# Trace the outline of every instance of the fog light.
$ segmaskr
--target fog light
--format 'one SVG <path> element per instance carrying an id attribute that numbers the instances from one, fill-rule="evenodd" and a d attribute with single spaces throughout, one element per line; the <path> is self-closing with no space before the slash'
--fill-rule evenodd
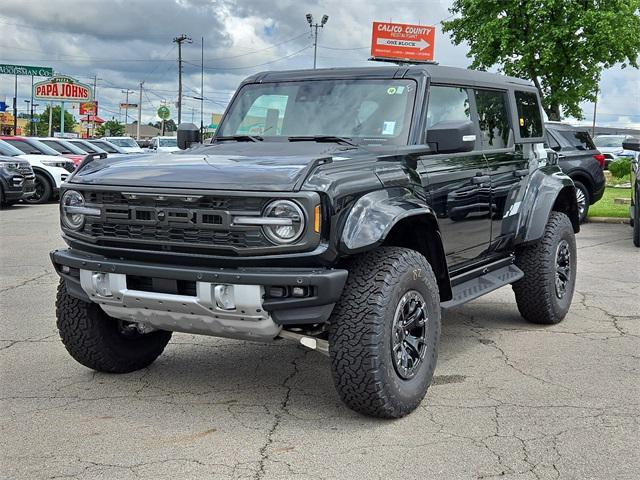
<path id="1" fill-rule="evenodd" d="M 269 296 L 275 298 L 282 298 L 286 296 L 287 294 L 286 289 L 287 288 L 278 286 L 274 286 L 269 289 Z"/>
<path id="2" fill-rule="evenodd" d="M 216 285 L 214 288 L 214 296 L 217 307 L 226 310 L 233 310 L 236 308 L 235 303 L 234 293 L 234 289 L 233 285 Z"/>
<path id="3" fill-rule="evenodd" d="M 70 267 L 66 265 L 62 265 L 61 268 L 61 272 L 64 273 L 70 273 Z"/>
<path id="4" fill-rule="evenodd" d="M 307 295 L 307 288 L 305 287 L 293 287 L 292 290 L 292 296 L 295 297 L 306 297 Z"/>
<path id="5" fill-rule="evenodd" d="M 104 273 L 94 273 L 92 276 L 92 282 L 94 289 L 97 293 L 99 295 L 103 297 L 111 297 L 112 294 L 109 283 L 109 275 Z"/>

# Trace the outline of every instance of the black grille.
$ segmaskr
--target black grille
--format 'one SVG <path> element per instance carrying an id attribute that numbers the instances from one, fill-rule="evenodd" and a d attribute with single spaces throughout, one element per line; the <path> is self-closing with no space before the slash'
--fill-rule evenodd
<path id="1" fill-rule="evenodd" d="M 236 252 L 245 249 L 271 247 L 272 245 L 258 226 L 231 226 L 232 215 L 259 215 L 269 198 L 242 196 L 219 197 L 215 196 L 195 196 L 191 198 L 186 195 L 139 195 L 117 192 L 85 191 L 84 193 L 86 204 L 99 206 L 102 213 L 100 217 L 87 216 L 83 233 L 92 237 L 100 244 L 118 246 L 124 246 L 128 248 L 180 252 L 188 252 L 202 250 L 220 250 L 225 253 Z"/>
<path id="2" fill-rule="evenodd" d="M 20 174 L 21 174 L 27 178 L 31 178 L 35 176 L 31 167 L 28 163 L 24 163 L 26 164 L 20 164 L 19 168 L 18 169 Z"/>
<path id="3" fill-rule="evenodd" d="M 67 161 L 69 162 L 64 162 L 64 164 L 63 168 L 69 172 L 71 173 L 75 170 L 75 166 L 73 162 L 71 161 Z"/>

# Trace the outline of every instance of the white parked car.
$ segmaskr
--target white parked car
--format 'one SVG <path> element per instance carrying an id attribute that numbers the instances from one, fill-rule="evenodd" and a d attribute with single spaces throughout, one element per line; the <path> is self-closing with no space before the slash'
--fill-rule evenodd
<path id="1" fill-rule="evenodd" d="M 144 153 L 144 151 L 137 143 L 132 137 L 124 136 L 118 137 L 103 137 L 103 139 L 108 141 L 120 147 L 127 153 Z"/>
<path id="2" fill-rule="evenodd" d="M 622 143 L 627 139 L 632 137 L 629 135 L 612 135 L 607 134 L 605 135 L 598 135 L 593 138 L 594 143 L 598 149 L 605 157 L 605 168 L 608 168 L 609 163 L 619 157 L 624 156 L 633 158 L 636 156 L 636 152 L 622 149 Z"/>
<path id="3" fill-rule="evenodd" d="M 13 146 L 5 141 L 0 139 L 0 155 L 15 156 L 27 160 L 30 164 L 35 174 L 35 192 L 31 197 L 23 199 L 25 202 L 35 204 L 45 203 L 57 197 L 62 183 L 66 181 L 73 171 L 75 167 L 73 161 L 67 159 L 61 156 L 45 155 L 41 153 L 26 153 L 24 149 L 28 148 L 28 144 L 16 142 L 17 146 Z M 19 148 L 21 145 L 23 149 Z"/>
<path id="4" fill-rule="evenodd" d="M 167 136 L 159 136 L 151 139 L 151 143 L 150 148 L 155 151 L 160 152 L 174 152 L 179 150 L 177 143 L 177 137 Z"/>

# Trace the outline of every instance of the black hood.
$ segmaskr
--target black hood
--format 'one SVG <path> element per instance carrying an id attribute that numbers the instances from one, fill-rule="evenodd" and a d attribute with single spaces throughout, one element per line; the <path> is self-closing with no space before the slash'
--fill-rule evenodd
<path id="1" fill-rule="evenodd" d="M 216 145 L 203 146 L 172 154 L 158 153 L 119 158 L 95 160 L 79 170 L 70 182 L 100 185 L 161 187 L 236 190 L 289 191 L 299 189 L 310 171 L 319 163 L 328 162 L 353 153 L 353 149 L 346 151 L 342 145 L 310 142 L 254 142 L 248 143 L 227 142 Z"/>

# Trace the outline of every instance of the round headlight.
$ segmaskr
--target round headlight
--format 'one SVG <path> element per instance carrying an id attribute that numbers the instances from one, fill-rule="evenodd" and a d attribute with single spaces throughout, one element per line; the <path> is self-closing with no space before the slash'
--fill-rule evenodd
<path id="1" fill-rule="evenodd" d="M 61 199 L 61 214 L 64 225 L 73 230 L 79 230 L 83 227 L 85 219 L 85 214 L 74 212 L 75 209 L 79 207 L 84 207 L 85 201 L 81 193 L 73 190 L 67 190 L 63 195 Z"/>
<path id="2" fill-rule="evenodd" d="M 294 202 L 287 200 L 277 200 L 268 204 L 263 213 L 263 217 L 273 219 L 273 224 L 263 226 L 263 230 L 266 236 L 275 244 L 289 244 L 295 242 L 303 234 L 305 226 L 305 218 L 302 209 Z"/>

